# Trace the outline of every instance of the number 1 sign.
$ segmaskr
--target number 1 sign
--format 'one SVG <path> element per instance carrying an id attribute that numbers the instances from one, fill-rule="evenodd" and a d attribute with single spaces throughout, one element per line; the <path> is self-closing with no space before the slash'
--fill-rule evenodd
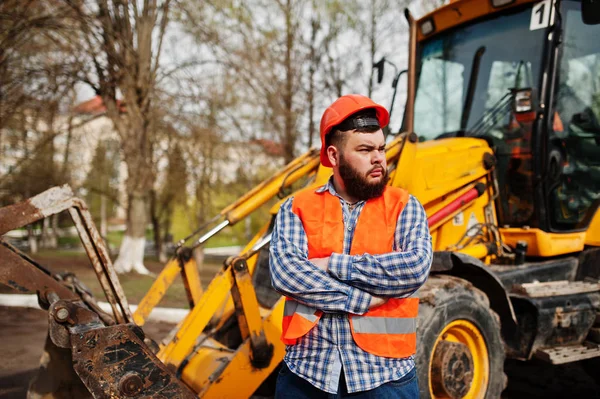
<path id="1" fill-rule="evenodd" d="M 530 23 L 530 30 L 535 30 L 545 28 L 554 23 L 554 14 L 555 0 L 544 0 L 533 5 Z"/>

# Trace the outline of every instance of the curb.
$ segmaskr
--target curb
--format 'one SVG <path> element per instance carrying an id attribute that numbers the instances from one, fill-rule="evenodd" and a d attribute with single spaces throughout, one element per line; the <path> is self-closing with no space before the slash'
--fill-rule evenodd
<path id="1" fill-rule="evenodd" d="M 174 324 L 178 323 L 186 317 L 190 310 L 187 309 L 157 307 L 152 310 L 147 320 L 150 321 L 170 323 Z M 30 308 L 41 309 L 38 303 L 37 295 L 33 294 L 0 294 L 0 306 Z M 109 303 L 105 302 L 98 302 L 98 305 L 107 313 L 112 314 L 112 309 Z M 129 305 L 132 314 L 137 309 L 137 305 Z"/>

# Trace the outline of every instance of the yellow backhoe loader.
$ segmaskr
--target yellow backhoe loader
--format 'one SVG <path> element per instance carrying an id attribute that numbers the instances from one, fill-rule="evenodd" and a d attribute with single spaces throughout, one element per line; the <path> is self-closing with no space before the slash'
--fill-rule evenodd
<path id="1" fill-rule="evenodd" d="M 407 102 L 401 132 L 389 135 L 386 152 L 392 185 L 405 188 L 420 200 L 428 215 L 435 253 L 430 279 L 419 291 L 418 349 L 416 357 L 422 398 L 499 398 L 507 380 L 503 371 L 505 357 L 526 361 L 535 358 L 555 365 L 578 361 L 592 363 L 600 360 L 600 39 L 600 11 L 597 0 L 456 0 L 415 21 L 407 11 L 410 33 Z M 179 244 L 176 256 L 166 265 L 135 313 L 131 313 L 107 252 L 83 202 L 73 197 L 68 187 L 54 188 L 22 203 L 0 209 L 0 234 L 62 211 L 69 211 L 114 313 L 105 314 L 75 278 L 56 275 L 0 239 L 0 281 L 19 291 L 37 291 L 41 306 L 48 310 L 49 334 L 45 349 L 50 354 L 32 386 L 31 397 L 160 398 L 243 398 L 272 395 L 275 378 L 286 348 L 280 340 L 283 300 L 269 285 L 268 246 L 274 219 L 268 220 L 239 256 L 229 258 L 203 292 L 191 251 L 228 226 L 236 223 L 273 198 L 293 195 L 290 187 L 325 184 L 332 171 L 319 165 L 318 151 L 310 150 L 216 216 L 211 222 Z M 185 280 L 190 306 L 189 314 L 163 342 L 157 344 L 144 337 L 143 324 L 178 274 Z M 270 210 L 273 218 L 281 201 Z M 382 75 L 385 62 L 376 64 Z"/>

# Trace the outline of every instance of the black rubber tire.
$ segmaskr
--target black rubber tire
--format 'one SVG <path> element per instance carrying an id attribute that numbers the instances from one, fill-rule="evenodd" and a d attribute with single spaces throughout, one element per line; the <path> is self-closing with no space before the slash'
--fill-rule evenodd
<path id="1" fill-rule="evenodd" d="M 463 319 L 469 321 L 478 328 L 484 339 L 488 349 L 489 367 L 489 378 L 485 398 L 494 399 L 499 398 L 506 385 L 506 378 L 503 370 L 505 357 L 504 346 L 501 335 L 499 318 L 496 313 L 491 310 L 487 297 L 480 291 L 464 280 L 448 276 L 431 276 L 426 284 L 419 290 L 418 295 L 420 299 L 417 335 L 418 333 L 417 352 L 415 360 L 418 373 L 420 392 L 420 399 L 432 398 L 429 388 L 430 360 L 434 346 L 443 329 L 450 323 L 456 320 Z"/>
<path id="2" fill-rule="evenodd" d="M 589 359 L 581 361 L 581 365 L 584 370 L 596 383 L 596 384 L 600 385 L 600 358 L 592 358 L 594 359 Z"/>

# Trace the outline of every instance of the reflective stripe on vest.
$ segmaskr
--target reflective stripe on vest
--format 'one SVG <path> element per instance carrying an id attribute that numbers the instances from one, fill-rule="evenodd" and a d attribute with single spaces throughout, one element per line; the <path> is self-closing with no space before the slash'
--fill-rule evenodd
<path id="1" fill-rule="evenodd" d="M 350 325 L 354 341 L 363 350 L 381 356 L 397 358 L 407 357 L 416 353 L 416 322 L 419 301 L 416 297 L 404 299 L 390 299 L 384 304 L 367 312 L 362 316 L 350 315 Z M 341 205 L 338 198 L 326 191 L 319 194 L 312 188 L 296 194 L 293 201 L 292 210 L 301 220 L 308 239 L 308 259 L 326 257 L 334 253 L 343 253 L 344 230 Z M 398 218 L 409 198 L 407 191 L 398 188 L 386 187 L 383 196 L 366 201 L 357 222 L 350 251 L 351 255 L 368 253 L 374 255 L 391 252 Z M 323 313 L 286 297 L 282 334 L 282 340 L 289 345 L 295 344 L 298 338 L 306 335 L 317 323 Z"/>
<path id="2" fill-rule="evenodd" d="M 354 331 L 355 333 L 374 334 L 379 334 L 383 333 L 388 334 L 407 334 L 416 332 L 416 320 L 413 318 L 399 318 L 377 317 L 352 316 Z"/>
<path id="3" fill-rule="evenodd" d="M 361 316 L 351 315 L 350 320 L 353 339 L 360 348 L 368 352 L 379 356 L 401 358 L 410 356 L 416 353 L 416 329 L 419 298 L 406 298 L 404 299 L 390 299 L 385 304 L 373 309 Z"/>
<path id="4" fill-rule="evenodd" d="M 282 329 L 282 341 L 287 345 L 293 345 L 297 343 L 297 339 L 303 336 L 317 324 L 322 314 L 322 312 L 318 310 L 297 302 L 288 298 L 286 298 L 284 306 L 284 311 Z"/>

